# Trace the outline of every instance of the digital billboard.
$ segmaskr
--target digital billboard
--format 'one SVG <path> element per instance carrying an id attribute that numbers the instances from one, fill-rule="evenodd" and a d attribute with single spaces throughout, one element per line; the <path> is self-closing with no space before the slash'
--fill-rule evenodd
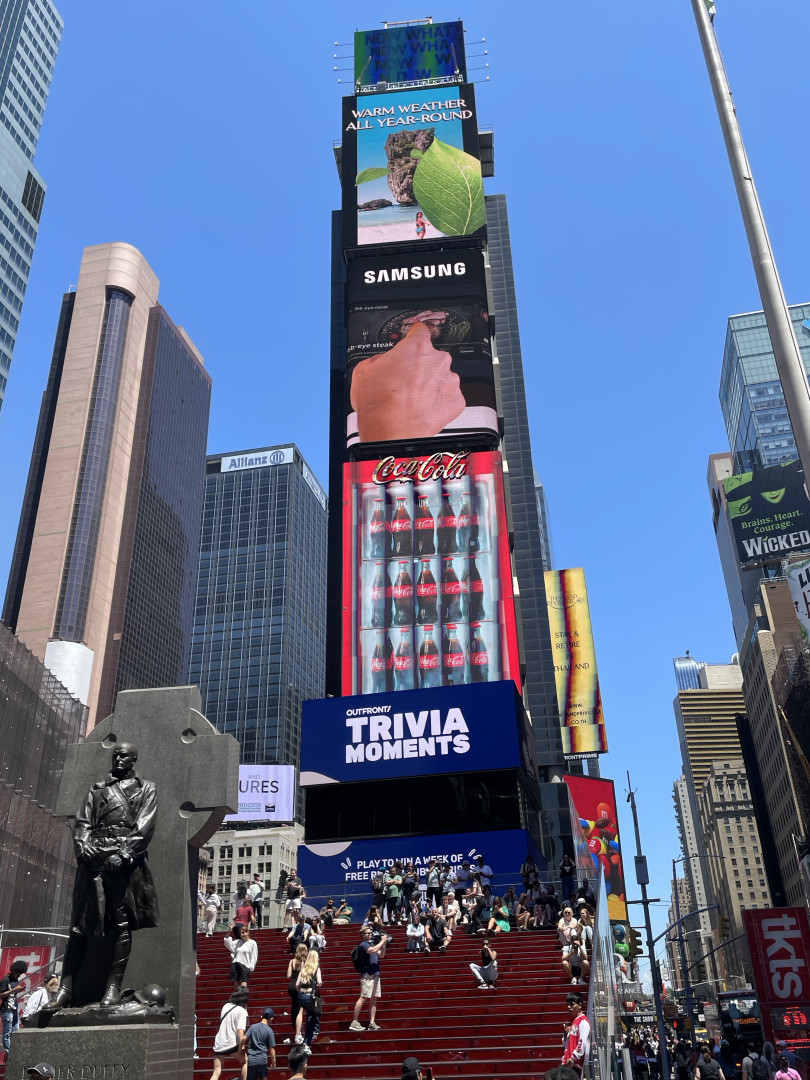
<path id="1" fill-rule="evenodd" d="M 434 86 L 402 91 L 371 93 L 343 99 L 342 175 L 344 247 L 470 235 L 485 232 L 485 206 L 473 86 L 468 84 L 453 86 Z"/>
<path id="2" fill-rule="evenodd" d="M 476 685 L 465 685 L 427 690 L 312 700 L 303 702 L 301 769 L 300 785 L 308 788 L 322 784 L 427 775 L 520 768 L 537 781 L 537 771 L 524 708 L 512 680 Z M 497 739 L 493 739 L 493 727 L 497 724 Z"/>
<path id="3" fill-rule="evenodd" d="M 356 896 L 355 917 L 361 922 L 371 900 L 371 879 L 397 861 L 404 865 L 413 863 L 423 885 L 429 864 L 434 858 L 455 868 L 481 854 L 494 873 L 494 892 L 505 891 L 506 884 L 519 885 L 518 869 L 530 851 L 540 872 L 547 868 L 547 861 L 526 829 L 477 832 L 440 834 L 411 837 L 388 837 L 346 842 L 299 846 L 297 858 L 298 873 L 306 884 L 308 901 L 313 904 L 323 894 L 333 895 L 337 901 L 341 887 L 345 888 L 344 896 Z"/>
<path id="4" fill-rule="evenodd" d="M 810 550 L 810 504 L 799 460 L 783 465 L 774 465 L 725 478 L 723 482 L 738 558 L 742 566 L 778 561 L 794 552 Z"/>
<path id="5" fill-rule="evenodd" d="M 225 821 L 255 821 L 288 822 L 293 820 L 295 815 L 296 769 L 291 765 L 252 765 L 240 764 L 239 769 L 239 786 L 238 813 L 225 815 Z"/>
<path id="6" fill-rule="evenodd" d="M 347 376 L 346 386 L 347 446 L 449 436 L 460 438 L 484 432 L 494 447 L 499 437 L 484 263 L 481 251 L 455 250 L 354 261 L 348 265 Z"/>
<path id="7" fill-rule="evenodd" d="M 797 561 L 786 562 L 784 571 L 798 620 L 802 639 L 806 643 L 810 638 L 810 558 L 805 558 Z"/>
<path id="8" fill-rule="evenodd" d="M 764 1037 L 774 1044 L 783 1039 L 794 1052 L 807 1052 L 810 1048 L 810 924 L 805 907 L 744 909 L 743 920 L 752 966 Z"/>
<path id="9" fill-rule="evenodd" d="M 584 570 L 577 568 L 545 572 L 545 584 L 564 754 L 569 758 L 595 756 L 608 750 Z"/>
<path id="10" fill-rule="evenodd" d="M 343 694 L 350 695 L 461 685 L 511 679 L 521 689 L 511 568 L 500 453 L 488 452 L 439 453 L 409 458 L 388 457 L 344 464 Z"/>
<path id="11" fill-rule="evenodd" d="M 611 921 L 627 922 L 626 887 L 622 859 L 618 820 L 613 781 L 605 779 L 564 775 L 563 779 L 568 787 L 595 865 L 602 867 L 605 877 L 609 917 Z"/>
<path id="12" fill-rule="evenodd" d="M 457 77 L 466 79 L 466 61 L 463 25 L 461 21 L 420 24 L 354 32 L 354 49 L 355 83 L 362 85 L 375 85 L 381 82 L 394 83 L 420 80 Z"/>

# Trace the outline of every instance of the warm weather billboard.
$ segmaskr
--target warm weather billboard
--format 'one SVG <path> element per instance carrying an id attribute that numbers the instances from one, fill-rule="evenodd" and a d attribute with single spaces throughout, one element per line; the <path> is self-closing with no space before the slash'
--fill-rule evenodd
<path id="1" fill-rule="evenodd" d="M 521 688 L 501 458 L 499 452 L 452 453 L 446 452 L 406 458 L 388 457 L 344 464 L 343 694 L 348 695 L 429 688 L 511 679 Z"/>
<path id="2" fill-rule="evenodd" d="M 342 166 L 344 247 L 457 236 L 468 236 L 485 231 L 485 208 L 473 87 L 467 83 L 457 86 L 433 86 L 404 91 L 365 94 L 343 99 Z"/>
<path id="3" fill-rule="evenodd" d="M 723 482 L 733 534 L 740 563 L 754 565 L 766 562 L 777 562 L 794 552 L 810 550 L 810 504 L 799 460 L 786 464 L 760 468 L 726 478 Z"/>
<path id="4" fill-rule="evenodd" d="M 436 23 L 424 23 L 355 32 L 354 45 L 355 82 L 363 86 L 442 78 L 466 78 L 466 63 L 463 25 L 461 21 Z"/>
<path id="5" fill-rule="evenodd" d="M 347 446 L 444 437 L 468 442 L 476 435 L 492 448 L 499 439 L 484 261 L 481 251 L 461 249 L 351 261 L 348 267 L 348 347 L 346 416 Z"/>
<path id="6" fill-rule="evenodd" d="M 608 750 L 584 570 L 577 568 L 545 572 L 545 584 L 564 752 L 568 758 L 589 757 Z"/>
<path id="7" fill-rule="evenodd" d="M 626 922 L 628 917 L 626 899 L 626 887 L 622 860 L 617 811 L 613 781 L 605 779 L 564 775 L 563 779 L 567 785 L 596 869 L 602 867 L 605 877 L 609 917 L 611 921 Z"/>

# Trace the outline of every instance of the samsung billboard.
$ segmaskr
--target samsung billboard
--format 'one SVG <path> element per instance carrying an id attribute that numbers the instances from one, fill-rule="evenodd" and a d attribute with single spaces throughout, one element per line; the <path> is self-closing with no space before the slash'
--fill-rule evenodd
<path id="1" fill-rule="evenodd" d="M 308 787 L 331 783 L 375 780 L 413 776 L 519 768 L 536 781 L 537 773 L 522 703 L 511 680 L 473 685 L 305 701 L 303 707 L 301 786 Z"/>

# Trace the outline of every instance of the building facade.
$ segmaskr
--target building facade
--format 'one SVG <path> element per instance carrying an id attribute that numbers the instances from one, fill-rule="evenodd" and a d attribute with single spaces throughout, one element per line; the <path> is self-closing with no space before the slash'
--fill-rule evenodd
<path id="1" fill-rule="evenodd" d="M 90 727 L 112 711 L 117 690 L 181 684 L 187 673 L 198 553 L 211 381 L 186 331 L 174 325 L 158 302 L 158 280 L 141 254 L 128 244 L 114 243 L 84 249 L 77 290 L 64 296 L 49 377 L 43 398 L 3 612 L 3 620 L 90 710 Z"/>
<path id="2" fill-rule="evenodd" d="M 301 702 L 324 695 L 325 659 L 327 501 L 324 493 L 296 446 L 280 446 L 209 456 L 207 462 L 189 682 L 199 685 L 206 717 L 221 731 L 237 737 L 243 764 L 299 764 Z"/>
<path id="3" fill-rule="evenodd" d="M 54 6 L 46 0 L 6 0 L 0 7 L 0 191 L 0 371 L 0 409 L 3 402 L 43 208 L 46 184 L 33 165 L 63 27 L 63 20 Z"/>

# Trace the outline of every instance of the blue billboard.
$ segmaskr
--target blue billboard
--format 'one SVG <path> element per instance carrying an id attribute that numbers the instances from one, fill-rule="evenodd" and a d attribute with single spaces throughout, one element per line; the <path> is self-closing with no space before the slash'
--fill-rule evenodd
<path id="1" fill-rule="evenodd" d="M 534 782 L 538 777 L 533 748 L 522 703 L 512 680 L 304 701 L 300 782 L 302 788 L 337 782 L 355 782 L 413 776 L 519 768 Z"/>
<path id="2" fill-rule="evenodd" d="M 407 837 L 383 838 L 299 846 L 297 868 L 305 887 L 309 903 L 318 906 L 322 896 L 349 897 L 357 915 L 362 919 L 369 905 L 373 903 L 371 883 L 376 874 L 397 862 L 414 865 L 423 885 L 429 864 L 434 859 L 457 867 L 481 854 L 494 873 L 493 890 L 498 895 L 511 883 L 520 892 L 520 867 L 530 852 L 541 871 L 547 868 L 547 861 L 527 831 L 523 829 L 515 829 Z"/>

